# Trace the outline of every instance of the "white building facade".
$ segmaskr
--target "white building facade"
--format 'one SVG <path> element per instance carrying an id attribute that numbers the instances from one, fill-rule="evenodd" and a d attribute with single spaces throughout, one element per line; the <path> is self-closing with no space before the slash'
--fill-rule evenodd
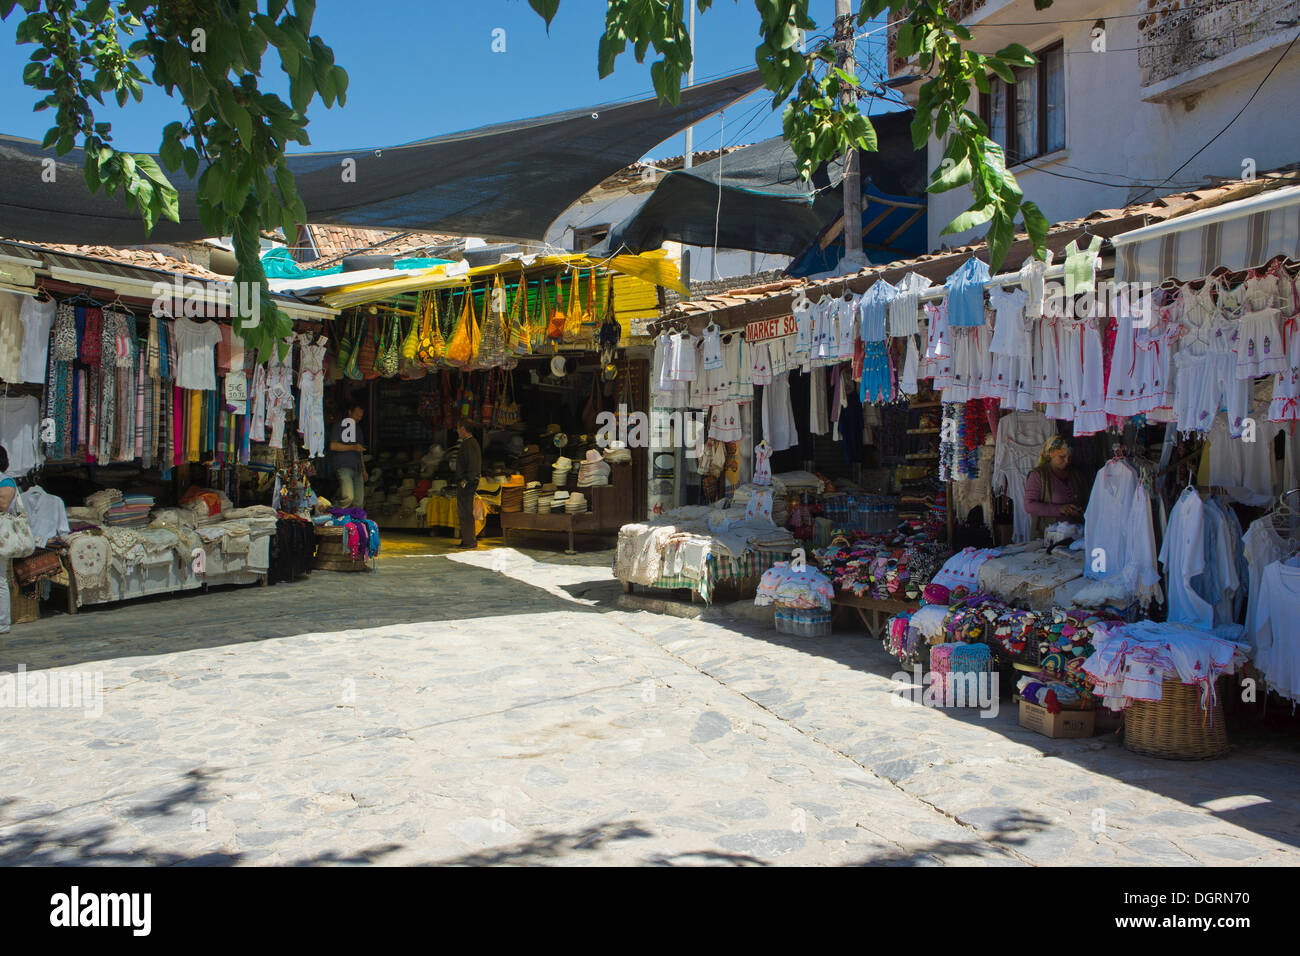
<path id="1" fill-rule="evenodd" d="M 1212 178 L 1239 179 L 1300 161 L 1300 124 L 1295 119 L 1300 92 L 1300 41 L 1300 0 L 1106 0 L 1100 3 L 1059 0 L 1046 10 L 1036 11 L 1032 0 L 961 0 L 957 5 L 975 38 L 969 47 L 988 54 L 1017 41 L 1039 56 L 1039 66 L 1018 72 L 1014 86 L 994 78 L 991 94 L 973 96 L 969 108 L 980 113 L 1008 154 L 1008 165 L 1028 198 L 1039 204 L 1049 221 L 1057 222 L 1207 184 Z M 929 249 L 958 245 L 982 237 L 983 229 L 941 237 L 942 229 L 971 203 L 968 188 L 930 196 Z M 895 78 L 916 74 L 916 65 L 896 60 L 890 38 L 890 72 Z M 927 153 L 930 170 L 940 166 L 945 145 L 932 139 Z M 919 82 L 900 87 L 913 104 Z"/>

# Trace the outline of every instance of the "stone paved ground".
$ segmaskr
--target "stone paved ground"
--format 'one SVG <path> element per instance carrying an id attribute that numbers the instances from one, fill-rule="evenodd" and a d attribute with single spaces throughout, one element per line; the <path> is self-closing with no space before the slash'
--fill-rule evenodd
<path id="1" fill-rule="evenodd" d="M 896 706 L 889 661 L 876 644 L 850 632 L 823 639 L 789 639 L 754 621 L 711 614 L 701 621 L 622 608 L 607 553 L 574 557 L 503 549 L 451 556 L 420 542 L 382 560 L 378 575 L 318 574 L 297 584 L 155 600 L 46 619 L 0 639 L 0 669 L 102 678 L 102 715 L 71 708 L 15 707 L 3 714 L 3 767 L 0 771 L 0 863 L 311 864 L 315 863 L 790 864 L 1293 864 L 1300 862 L 1300 753 L 1276 743 L 1239 746 L 1226 760 L 1188 765 L 1135 756 L 1105 738 L 1058 742 L 1021 730 L 1009 706 L 991 721 L 971 713 Z"/>

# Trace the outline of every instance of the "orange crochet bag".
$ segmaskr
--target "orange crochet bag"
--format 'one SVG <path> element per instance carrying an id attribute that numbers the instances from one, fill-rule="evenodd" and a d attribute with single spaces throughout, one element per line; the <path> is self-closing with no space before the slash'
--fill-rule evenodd
<path id="1" fill-rule="evenodd" d="M 464 303 L 459 321 L 448 342 L 444 359 L 447 364 L 463 369 L 470 367 L 477 355 L 480 337 L 478 324 L 473 305 L 472 291 L 468 287 L 463 294 Z"/>
<path id="2" fill-rule="evenodd" d="M 547 337 L 553 341 L 559 341 L 563 338 L 566 316 L 563 281 L 561 276 L 557 281 L 554 306 L 554 310 L 549 312 L 547 326 Z"/>

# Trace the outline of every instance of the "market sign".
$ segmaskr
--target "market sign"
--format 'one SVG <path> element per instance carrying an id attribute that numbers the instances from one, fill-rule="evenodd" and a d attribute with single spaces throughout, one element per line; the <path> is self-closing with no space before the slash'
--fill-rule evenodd
<path id="1" fill-rule="evenodd" d="M 797 332 L 797 323 L 795 318 L 792 314 L 776 318 L 756 321 L 748 323 L 745 328 L 745 342 L 751 345 L 761 342 L 776 339 L 795 336 Z"/>

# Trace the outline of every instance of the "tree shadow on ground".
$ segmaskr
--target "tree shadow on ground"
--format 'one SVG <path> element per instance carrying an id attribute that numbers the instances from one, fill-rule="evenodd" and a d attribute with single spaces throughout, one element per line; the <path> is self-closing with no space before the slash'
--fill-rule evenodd
<path id="1" fill-rule="evenodd" d="M 1046 832 L 1055 825 L 1047 818 L 1031 812 L 1018 812 L 1001 817 L 972 831 L 973 840 L 936 839 L 925 845 L 910 849 L 898 848 L 868 856 L 860 860 L 844 864 L 848 866 L 886 866 L 909 867 L 944 865 L 950 860 L 965 863 L 977 863 L 981 860 L 1007 862 L 1008 851 L 1018 858 L 1019 852 L 1030 843 L 1034 834 Z M 1048 865 L 1064 865 L 1070 861 L 1066 852 L 1059 861 L 1045 861 Z"/>

